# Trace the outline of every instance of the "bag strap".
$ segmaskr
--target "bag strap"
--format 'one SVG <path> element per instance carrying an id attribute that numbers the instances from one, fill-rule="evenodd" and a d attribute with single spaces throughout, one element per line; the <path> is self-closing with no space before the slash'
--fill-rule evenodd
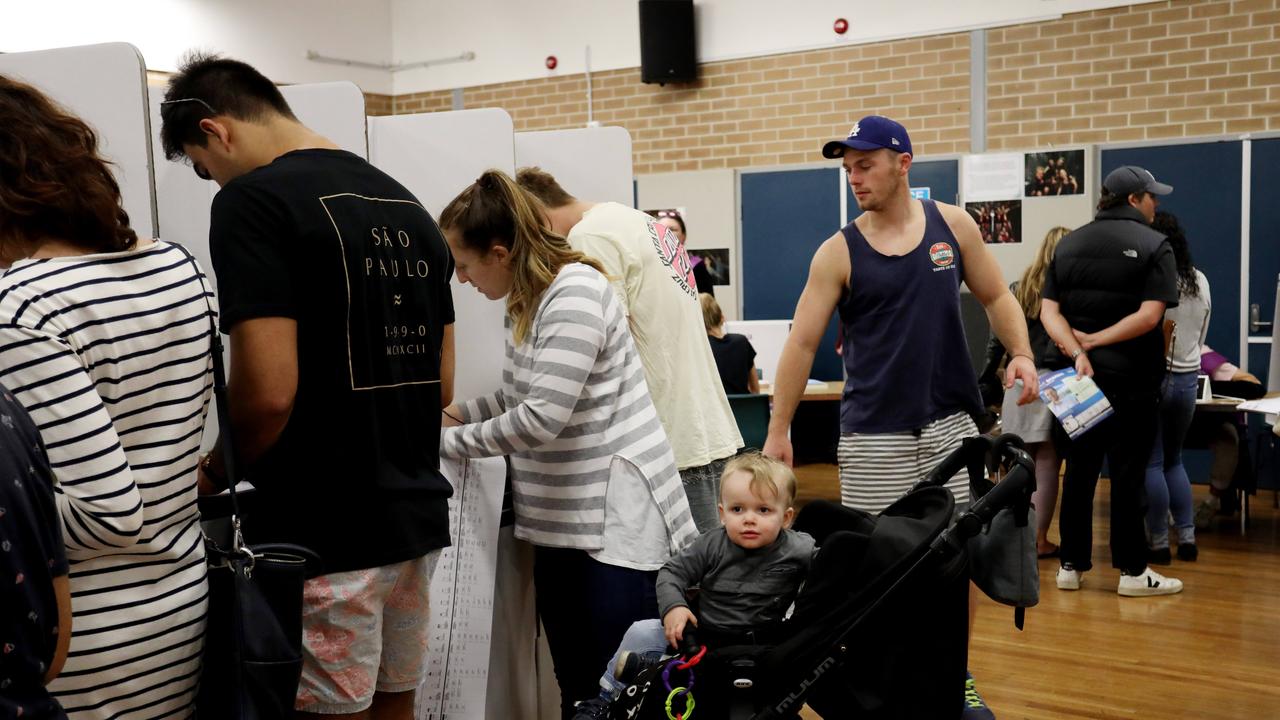
<path id="1" fill-rule="evenodd" d="M 220 446 L 232 510 L 231 521 L 233 530 L 231 552 L 238 552 L 244 545 L 240 527 L 240 511 L 237 499 L 236 486 L 239 481 L 227 395 L 226 372 L 223 359 L 224 347 L 217 325 L 218 314 L 212 305 L 213 290 L 207 285 L 207 278 L 194 257 L 185 247 L 175 244 L 191 264 L 202 289 L 207 311 L 211 344 L 212 366 L 214 377 L 213 391 L 220 432 Z"/>

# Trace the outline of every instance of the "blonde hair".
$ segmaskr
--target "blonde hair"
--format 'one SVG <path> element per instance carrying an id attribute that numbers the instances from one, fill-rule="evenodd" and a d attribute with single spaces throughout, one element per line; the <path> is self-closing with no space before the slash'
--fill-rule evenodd
<path id="1" fill-rule="evenodd" d="M 744 453 L 733 458 L 727 463 L 721 477 L 721 484 L 735 472 L 742 471 L 751 474 L 749 486 L 752 493 L 761 498 L 775 497 L 784 501 L 784 507 L 790 507 L 794 504 L 797 492 L 797 481 L 791 468 L 782 462 L 753 451 Z"/>
<path id="2" fill-rule="evenodd" d="M 492 169 L 482 174 L 478 180 L 459 194 L 440 214 L 441 230 L 459 232 L 463 245 L 484 256 L 497 244 L 510 250 L 513 282 L 507 297 L 507 313 L 512 322 L 513 338 L 518 345 L 528 335 L 542 295 L 566 264 L 583 263 L 605 274 L 603 266 L 597 261 L 573 249 L 563 237 L 551 231 L 546 225 L 544 209 L 540 201 L 500 170 Z"/>
<path id="3" fill-rule="evenodd" d="M 713 295 L 706 293 L 700 293 L 699 297 L 705 328 L 709 332 L 718 328 L 723 324 L 724 320 L 723 313 L 721 308 Z"/>
<path id="4" fill-rule="evenodd" d="M 1062 238 L 1072 231 L 1068 227 L 1057 226 L 1048 231 L 1033 261 L 1024 272 L 1019 282 L 1015 295 L 1026 317 L 1030 319 L 1036 319 L 1040 316 L 1042 290 L 1049 265 L 1052 260 L 1057 247 Z"/>

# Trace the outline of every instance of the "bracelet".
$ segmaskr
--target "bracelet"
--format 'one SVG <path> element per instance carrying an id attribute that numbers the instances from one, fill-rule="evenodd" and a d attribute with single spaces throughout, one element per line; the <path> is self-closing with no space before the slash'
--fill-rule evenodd
<path id="1" fill-rule="evenodd" d="M 1079 347 L 1070 354 L 1070 359 L 1074 361 L 1081 355 L 1085 353 L 1084 347 Z"/>
<path id="2" fill-rule="evenodd" d="M 199 470 L 203 472 L 209 479 L 213 481 L 221 487 L 227 487 L 228 483 L 225 477 L 213 471 L 212 467 L 213 453 L 209 452 L 201 457 L 198 464 Z"/>
<path id="3" fill-rule="evenodd" d="M 1031 354 L 1025 353 L 1012 353 L 1010 357 L 1024 357 L 1031 361 L 1034 365 L 1035 359 Z"/>

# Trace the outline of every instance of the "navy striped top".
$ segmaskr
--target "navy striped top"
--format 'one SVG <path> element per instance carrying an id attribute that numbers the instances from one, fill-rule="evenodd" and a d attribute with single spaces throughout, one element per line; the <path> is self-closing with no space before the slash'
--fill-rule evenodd
<path id="1" fill-rule="evenodd" d="M 74 623 L 68 662 L 51 689 L 71 717 L 189 717 L 199 664 L 206 603 L 205 565 L 196 500 L 196 463 L 212 386 L 208 292 L 202 274 L 182 247 L 155 241 L 132 251 L 19 261 L 0 278 L 0 379 L 32 416 L 44 441 L 54 473 L 56 503 L 67 548 Z"/>

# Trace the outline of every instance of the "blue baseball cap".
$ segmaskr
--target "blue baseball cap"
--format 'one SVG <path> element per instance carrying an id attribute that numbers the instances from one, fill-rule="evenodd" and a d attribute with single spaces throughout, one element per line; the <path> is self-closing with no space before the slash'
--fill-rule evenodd
<path id="1" fill-rule="evenodd" d="M 901 153 L 913 154 L 907 130 L 899 123 L 889 118 L 877 115 L 869 115 L 861 119 L 854 125 L 846 139 L 830 141 L 823 146 L 822 153 L 824 157 L 832 159 L 841 158 L 846 149 L 852 149 L 868 151 L 884 148 Z"/>

